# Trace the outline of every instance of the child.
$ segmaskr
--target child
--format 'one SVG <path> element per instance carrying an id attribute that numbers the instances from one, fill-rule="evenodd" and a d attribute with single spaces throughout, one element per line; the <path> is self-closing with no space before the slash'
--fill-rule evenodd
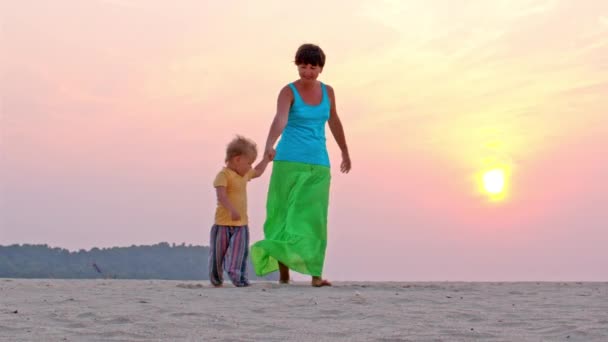
<path id="1" fill-rule="evenodd" d="M 209 268 L 210 282 L 217 287 L 221 287 L 223 283 L 223 267 L 226 266 L 228 274 L 233 284 L 238 287 L 249 286 L 247 275 L 247 262 L 249 243 L 249 235 L 247 211 L 247 203 L 246 186 L 248 181 L 263 174 L 270 160 L 266 156 L 252 169 L 252 165 L 257 157 L 257 148 L 255 143 L 241 136 L 237 136 L 229 143 L 226 153 L 226 166 L 218 173 L 213 184 L 216 189 L 218 203 L 215 215 L 215 223 L 212 227 L 210 235 Z"/>

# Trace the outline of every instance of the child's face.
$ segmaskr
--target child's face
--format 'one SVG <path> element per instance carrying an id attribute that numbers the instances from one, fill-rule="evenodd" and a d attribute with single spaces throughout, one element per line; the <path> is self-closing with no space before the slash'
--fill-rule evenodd
<path id="1" fill-rule="evenodd" d="M 322 67 L 318 66 L 314 66 L 310 64 L 300 64 L 296 67 L 298 67 L 298 72 L 301 79 L 307 81 L 315 81 L 318 77 L 319 75 L 322 71 Z"/>
<path id="2" fill-rule="evenodd" d="M 240 155 L 233 158 L 230 163 L 229 167 L 233 169 L 235 172 L 241 176 L 243 176 L 249 172 L 252 168 L 253 162 L 255 161 L 255 157 L 251 155 Z"/>

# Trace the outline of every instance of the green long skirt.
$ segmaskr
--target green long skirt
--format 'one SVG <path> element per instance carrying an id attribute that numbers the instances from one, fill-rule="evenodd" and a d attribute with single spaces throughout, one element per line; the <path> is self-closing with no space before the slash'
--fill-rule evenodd
<path id="1" fill-rule="evenodd" d="M 251 257 L 255 272 L 259 277 L 278 270 L 278 261 L 297 272 L 314 276 L 321 276 L 323 268 L 327 243 L 327 219 L 330 183 L 330 168 L 324 166 L 282 161 L 274 161 L 267 201 L 267 215 L 264 227 L 264 239 L 253 244 L 251 248 Z"/>

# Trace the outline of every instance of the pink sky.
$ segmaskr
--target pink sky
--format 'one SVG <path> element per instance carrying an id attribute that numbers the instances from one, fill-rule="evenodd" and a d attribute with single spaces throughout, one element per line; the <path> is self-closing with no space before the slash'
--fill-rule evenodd
<path id="1" fill-rule="evenodd" d="M 333 172 L 326 277 L 337 280 L 608 280 L 608 116 L 608 2 L 601 0 L 575 1 L 524 0 L 502 1 L 311 1 L 305 7 L 281 1 L 255 2 L 241 0 L 225 3 L 188 0 L 179 2 L 132 0 L 7 2 L 0 3 L 1 46 L 0 119 L 0 244 L 41 243 L 72 249 L 166 242 L 207 245 L 215 202 L 211 181 L 222 165 L 225 144 L 238 132 L 263 143 L 274 112 L 278 89 L 298 76 L 292 62 L 295 50 L 302 42 L 320 43 L 329 57 L 321 80 L 336 88 L 339 113 L 345 126 L 354 166 L 349 176 Z M 507 197 L 493 202 L 477 188 L 475 176 L 497 164 L 509 169 Z M 261 238 L 269 173 L 249 185 L 252 241 Z M 341 162 L 333 139 L 327 135 L 333 165 Z"/>

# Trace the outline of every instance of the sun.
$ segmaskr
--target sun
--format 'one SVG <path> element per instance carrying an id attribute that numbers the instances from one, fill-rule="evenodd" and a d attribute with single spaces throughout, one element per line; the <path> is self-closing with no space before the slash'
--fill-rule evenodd
<path id="1" fill-rule="evenodd" d="M 504 170 L 500 169 L 495 169 L 487 171 L 483 174 L 483 186 L 485 191 L 492 195 L 498 195 L 504 192 L 505 184 L 505 174 Z"/>

